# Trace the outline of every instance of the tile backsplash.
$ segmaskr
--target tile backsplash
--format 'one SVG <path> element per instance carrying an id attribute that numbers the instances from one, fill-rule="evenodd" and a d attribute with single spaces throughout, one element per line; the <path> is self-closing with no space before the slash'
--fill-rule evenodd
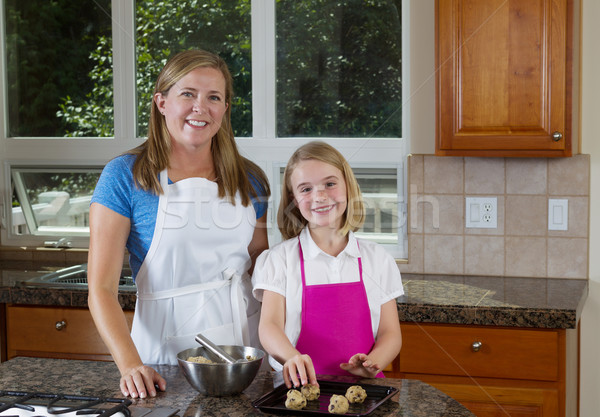
<path id="1" fill-rule="evenodd" d="M 508 158 L 438 157 L 428 154 L 408 156 L 408 263 L 399 263 L 400 272 L 435 274 L 567 278 L 588 278 L 590 155 L 578 155 L 568 158 Z M 63 265 L 87 262 L 87 249 L 69 249 L 0 247 L 0 265 L 10 261 L 26 266 L 42 262 Z M 465 199 L 467 197 L 497 197 L 497 229 L 465 228 Z M 549 198 L 568 199 L 568 231 L 548 231 L 548 202 Z"/>
<path id="2" fill-rule="evenodd" d="M 400 264 L 401 271 L 414 273 L 566 278 L 588 278 L 588 270 L 590 155 L 578 155 L 568 158 L 507 158 L 439 157 L 432 155 L 411 155 L 408 160 L 408 263 Z M 465 227 L 465 197 L 497 197 L 497 228 L 491 229 Z M 568 231 L 548 230 L 548 199 L 568 199 Z"/>

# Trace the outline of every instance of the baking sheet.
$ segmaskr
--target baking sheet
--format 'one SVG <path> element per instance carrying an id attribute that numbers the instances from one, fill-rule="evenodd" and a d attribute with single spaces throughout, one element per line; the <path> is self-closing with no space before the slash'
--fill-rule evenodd
<path id="1" fill-rule="evenodd" d="M 263 412 L 281 414 L 303 415 L 322 414 L 331 415 L 328 410 L 330 399 L 333 394 L 344 395 L 347 389 L 353 385 L 360 385 L 367 393 L 367 397 L 363 404 L 350 404 L 349 411 L 344 415 L 355 416 L 365 416 L 370 413 L 398 392 L 398 389 L 394 387 L 369 384 L 329 381 L 319 381 L 321 396 L 316 400 L 307 402 L 307 406 L 301 410 L 290 410 L 285 407 L 286 396 L 288 388 L 283 384 L 253 402 L 252 405 Z"/>

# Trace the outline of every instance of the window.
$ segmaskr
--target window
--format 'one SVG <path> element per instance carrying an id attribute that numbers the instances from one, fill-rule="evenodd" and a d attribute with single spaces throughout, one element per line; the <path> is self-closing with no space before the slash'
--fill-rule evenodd
<path id="1" fill-rule="evenodd" d="M 112 113 L 103 110 L 112 108 L 112 61 L 100 52 L 112 49 L 111 36 L 110 0 L 82 1 L 78 0 L 38 1 L 5 0 L 4 4 L 6 80 L 6 128 L 9 137 L 47 137 L 92 136 L 109 137 L 114 135 Z M 94 107 L 88 98 L 102 96 L 108 106 Z"/>
<path id="2" fill-rule="evenodd" d="M 11 219 L 12 234 L 17 235 L 33 234 L 32 235 L 65 237 L 89 236 L 89 207 L 95 184 L 99 177 L 101 171 L 100 167 L 96 169 L 56 168 L 36 168 L 12 166 L 11 171 L 11 176 L 13 180 L 13 203 Z"/>
<path id="3" fill-rule="evenodd" d="M 261 166 L 268 175 L 274 193 L 269 212 L 271 244 L 280 240 L 275 222 L 281 170 L 294 150 L 307 141 L 317 139 L 328 141 L 345 155 L 358 176 L 369 213 L 361 234 L 385 244 L 397 258 L 405 256 L 405 173 L 407 109 L 407 92 L 402 87 L 408 78 L 405 66 L 407 22 L 407 0 L 307 0 L 303 1 L 215 0 L 95 0 L 89 3 L 76 0 L 21 2 L 6 0 L 0 12 L 0 50 L 5 61 L 0 67 L 0 94 L 8 105 L 0 116 L 1 152 L 5 168 L 1 173 L 3 217 L 2 244 L 39 245 L 58 236 L 87 235 L 85 211 L 77 220 L 42 220 L 38 215 L 40 204 L 48 204 L 48 200 L 76 205 L 86 197 L 61 188 L 63 179 L 74 178 L 92 185 L 99 170 L 110 158 L 141 143 L 147 130 L 147 120 L 155 78 L 171 53 L 196 46 L 213 51 L 224 57 L 232 72 L 236 97 L 232 107 L 232 123 L 241 152 Z M 58 182 L 48 187 L 49 177 Z M 86 245 L 85 241 L 74 240 L 76 245 Z M 38 26 L 45 34 L 34 34 Z"/>

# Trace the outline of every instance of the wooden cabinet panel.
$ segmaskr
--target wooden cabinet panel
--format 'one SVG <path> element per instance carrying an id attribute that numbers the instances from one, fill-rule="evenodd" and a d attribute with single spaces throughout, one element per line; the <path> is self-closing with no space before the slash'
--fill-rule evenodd
<path id="1" fill-rule="evenodd" d="M 473 386 L 461 385 L 455 385 L 432 383 L 439 389 L 458 400 L 478 417 L 497 417 L 501 416 L 524 417 L 559 416 L 557 391 L 548 389 Z M 495 399 L 490 402 L 490 398 Z"/>
<path id="2" fill-rule="evenodd" d="M 433 326 L 411 323 L 402 325 L 403 341 L 402 353 L 400 357 L 400 371 L 408 373 L 427 373 L 439 375 L 447 375 L 555 381 L 558 377 L 558 334 L 553 331 L 518 329 L 505 329 L 500 332 L 496 329 L 492 328 L 449 326 L 439 325 Z M 480 343 L 480 347 L 475 351 L 472 345 Z"/>
<path id="3" fill-rule="evenodd" d="M 47 307 L 8 305 L 6 309 L 7 343 L 7 355 L 9 359 L 16 356 L 28 356 L 77 359 L 112 360 L 109 351 L 97 331 L 89 310 L 84 308 L 61 307 Z M 125 311 L 130 328 L 133 318 L 133 311 Z"/>
<path id="4" fill-rule="evenodd" d="M 576 365 L 578 353 L 578 330 L 544 329 L 466 325 L 401 322 L 403 345 L 399 356 L 385 372 L 388 376 L 421 380 L 439 389 L 459 401 L 479 417 L 515 416 L 520 417 L 577 416 L 576 396 L 578 389 Z M 474 341 L 482 343 L 476 351 L 472 349 Z M 571 375 L 570 384 L 567 375 Z"/>
<path id="5" fill-rule="evenodd" d="M 436 155 L 483 156 L 572 156 L 572 132 L 573 10 L 573 3 L 579 0 L 546 0 L 532 1 L 510 0 L 436 0 L 436 127 Z M 563 136 L 558 140 L 552 135 L 556 132 Z"/>

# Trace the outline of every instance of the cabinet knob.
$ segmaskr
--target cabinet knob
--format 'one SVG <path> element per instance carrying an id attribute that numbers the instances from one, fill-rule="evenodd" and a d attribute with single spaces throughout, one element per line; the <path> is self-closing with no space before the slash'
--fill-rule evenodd
<path id="1" fill-rule="evenodd" d="M 65 329 L 67 325 L 66 321 L 62 320 L 61 321 L 57 321 L 55 324 L 55 329 L 59 331 Z"/>
<path id="2" fill-rule="evenodd" d="M 562 140 L 563 136 L 561 132 L 555 131 L 552 135 L 552 140 L 556 142 Z"/>
<path id="3" fill-rule="evenodd" d="M 477 352 L 481 349 L 482 345 L 482 342 L 478 341 L 476 341 L 472 343 L 471 348 L 473 352 Z"/>

